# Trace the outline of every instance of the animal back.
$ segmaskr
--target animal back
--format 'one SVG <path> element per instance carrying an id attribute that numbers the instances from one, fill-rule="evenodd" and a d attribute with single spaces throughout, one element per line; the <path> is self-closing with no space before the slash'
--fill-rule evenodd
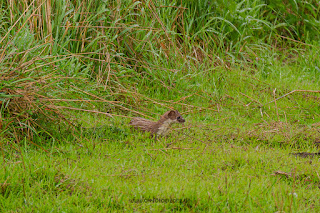
<path id="1" fill-rule="evenodd" d="M 156 123 L 156 122 L 151 121 L 143 118 L 137 117 L 135 118 L 134 118 L 130 121 L 129 125 L 133 126 L 134 128 L 138 130 L 151 132 L 153 134 L 157 132 L 158 130 Z"/>

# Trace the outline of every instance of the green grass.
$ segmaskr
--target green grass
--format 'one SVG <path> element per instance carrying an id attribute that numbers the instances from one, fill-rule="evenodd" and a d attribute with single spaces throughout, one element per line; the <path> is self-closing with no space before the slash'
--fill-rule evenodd
<path id="1" fill-rule="evenodd" d="M 130 134 L 122 139 L 117 139 L 118 135 L 106 128 L 107 136 L 100 139 L 97 133 L 93 137 L 73 142 L 64 141 L 60 143 L 51 141 L 40 149 L 27 143 L 21 145 L 21 153 L 17 154 L 14 150 L 8 151 L 10 147 L 5 147 L 5 166 L 1 176 L 2 188 L 1 205 L 3 210 L 17 210 L 22 208 L 26 211 L 102 211 L 106 210 L 131 211 L 159 211 L 163 210 L 184 211 L 215 211 L 258 212 L 265 211 L 269 212 L 282 211 L 318 211 L 320 207 L 317 198 L 319 194 L 319 178 L 316 171 L 319 166 L 319 161 L 295 157 L 288 154 L 295 150 L 289 146 L 279 147 L 259 142 L 251 143 L 247 140 L 243 141 L 229 133 L 217 130 L 212 132 L 194 128 L 194 136 L 210 144 L 209 146 L 180 134 L 161 140 L 156 143 L 144 135 L 138 134 Z M 186 199 L 185 202 L 162 203 L 158 202 L 139 202 L 138 199 Z M 275 171 L 280 171 L 294 174 L 288 178 L 281 175 L 274 175 Z M 165 149 L 167 142 L 176 142 L 170 147 L 190 148 L 188 149 Z M 303 148 L 312 151 L 311 146 Z M 125 132 L 130 132 L 127 128 Z"/>
<path id="2" fill-rule="evenodd" d="M 320 114 L 319 21 L 319 6 L 316 2 L 282 1 L 172 1 L 57 1 L 36 2 L 28 6 L 25 1 L 0 1 L 0 151 L 1 155 L 0 180 L 0 212 L 162 212 L 319 212 L 319 157 L 303 158 L 289 154 L 299 152 L 318 152 Z M 170 136 L 153 141 L 147 134 L 134 131 L 128 125 L 130 117 L 141 116 L 155 120 L 171 107 L 180 111 L 186 120 L 185 126 L 173 126 Z"/>

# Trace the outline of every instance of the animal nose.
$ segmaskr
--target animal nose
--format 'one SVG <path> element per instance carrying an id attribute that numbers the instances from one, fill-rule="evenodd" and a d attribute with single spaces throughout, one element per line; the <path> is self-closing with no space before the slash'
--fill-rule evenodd
<path id="1" fill-rule="evenodd" d="M 179 121 L 179 122 L 184 123 L 185 121 L 185 119 L 181 118 Z"/>

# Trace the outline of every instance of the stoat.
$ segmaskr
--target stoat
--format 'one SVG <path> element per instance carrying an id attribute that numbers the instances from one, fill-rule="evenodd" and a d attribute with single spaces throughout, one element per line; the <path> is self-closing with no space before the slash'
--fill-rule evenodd
<path id="1" fill-rule="evenodd" d="M 172 111 L 168 111 L 162 115 L 158 122 L 151 121 L 140 117 L 133 118 L 130 122 L 129 124 L 133 126 L 135 129 L 143 131 L 149 132 L 153 135 L 159 136 L 163 136 L 167 134 L 169 129 L 170 125 L 174 123 L 183 123 L 186 121 L 185 120 L 177 110 L 170 110 Z"/>

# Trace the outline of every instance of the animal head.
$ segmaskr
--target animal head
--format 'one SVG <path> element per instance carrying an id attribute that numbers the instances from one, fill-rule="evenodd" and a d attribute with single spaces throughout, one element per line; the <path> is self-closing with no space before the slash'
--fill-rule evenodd
<path id="1" fill-rule="evenodd" d="M 185 120 L 180 113 L 176 110 L 172 110 L 167 112 L 167 117 L 171 119 L 173 122 L 178 123 L 184 123 L 185 121 Z"/>

